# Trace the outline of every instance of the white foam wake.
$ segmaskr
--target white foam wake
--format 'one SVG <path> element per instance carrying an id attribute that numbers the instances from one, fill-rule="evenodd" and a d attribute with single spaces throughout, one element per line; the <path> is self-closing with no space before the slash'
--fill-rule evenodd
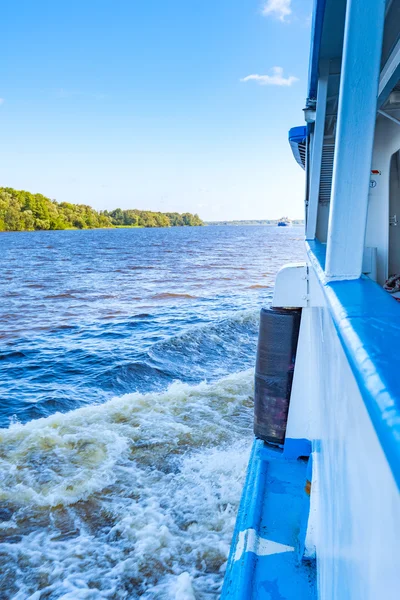
<path id="1" fill-rule="evenodd" d="M 7 509 L 0 530 L 3 541 L 0 550 L 5 576 L 1 597 L 18 600 L 39 598 L 39 591 L 48 599 L 127 598 L 197 600 L 218 598 L 222 579 L 221 569 L 226 561 L 251 441 L 252 371 L 246 371 L 209 384 L 203 383 L 194 387 L 175 382 L 166 392 L 157 394 L 128 394 L 102 405 L 82 408 L 67 414 L 58 414 L 23 425 L 16 424 L 0 432 L 0 497 Z"/>

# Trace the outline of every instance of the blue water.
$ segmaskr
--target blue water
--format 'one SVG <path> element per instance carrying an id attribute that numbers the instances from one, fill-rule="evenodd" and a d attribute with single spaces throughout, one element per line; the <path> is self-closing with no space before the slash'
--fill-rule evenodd
<path id="1" fill-rule="evenodd" d="M 0 598 L 26 599 L 125 598 L 210 600 L 218 597 L 251 440 L 252 378 L 260 307 L 270 302 L 275 273 L 282 264 L 304 258 L 301 228 L 225 227 L 1 233 L 0 250 L 4 266 L 0 294 L 0 425 L 0 497 L 4 507 L 0 513 L 0 560 L 5 567 L 0 580 Z"/>

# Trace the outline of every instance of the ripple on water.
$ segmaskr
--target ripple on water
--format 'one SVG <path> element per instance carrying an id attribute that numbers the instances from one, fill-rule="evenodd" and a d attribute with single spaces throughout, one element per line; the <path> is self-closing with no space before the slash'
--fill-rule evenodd
<path id="1" fill-rule="evenodd" d="M 252 437 L 252 375 L 260 307 L 270 301 L 272 287 L 276 271 L 285 263 L 303 260 L 302 230 L 255 227 L 186 228 L 44 232 L 0 234 L 0 254 L 8 268 L 0 282 L 0 343 L 0 424 L 10 428 L 0 430 L 0 600 L 96 600 L 103 597 L 112 600 L 214 600 L 218 599 Z"/>
<path id="2" fill-rule="evenodd" d="M 91 589 L 110 599 L 139 597 L 176 599 L 177 590 L 190 590 L 197 599 L 217 598 L 221 588 L 221 570 L 226 562 L 251 440 L 252 371 L 245 371 L 210 384 L 190 385 L 173 383 L 166 392 L 158 394 L 131 394 L 116 398 L 100 406 L 85 407 L 64 415 L 58 414 L 23 425 L 16 424 L 0 433 L 1 490 L 0 495 L 4 510 L 0 533 L 4 541 L 0 546 L 9 599 L 18 590 L 27 597 L 40 589 L 45 598 L 87 598 Z"/>

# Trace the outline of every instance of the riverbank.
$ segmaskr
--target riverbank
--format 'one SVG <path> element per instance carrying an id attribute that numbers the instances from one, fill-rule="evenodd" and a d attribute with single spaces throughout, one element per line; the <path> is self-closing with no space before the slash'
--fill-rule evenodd
<path id="1" fill-rule="evenodd" d="M 12 188 L 0 187 L 0 231 L 30 231 L 109 228 L 120 227 L 145 227 L 149 228 L 179 226 L 200 226 L 205 225 L 197 214 L 169 212 L 165 213 L 135 209 L 120 209 L 97 211 L 88 205 L 65 202 L 60 203 L 41 194 L 35 194 L 22 190 L 16 190 Z"/>
<path id="2" fill-rule="evenodd" d="M 281 219 L 267 219 L 263 220 L 244 220 L 222 221 L 206 221 L 204 224 L 208 226 L 277 226 Z M 304 226 L 304 220 L 299 219 L 295 219 L 290 221 L 292 226 Z"/>

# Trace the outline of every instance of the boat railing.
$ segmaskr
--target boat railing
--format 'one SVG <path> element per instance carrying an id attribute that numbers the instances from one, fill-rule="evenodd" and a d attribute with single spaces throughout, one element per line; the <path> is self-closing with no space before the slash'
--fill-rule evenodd
<path id="1" fill-rule="evenodd" d="M 362 398 L 397 485 L 400 487 L 400 319 L 399 305 L 375 282 L 364 275 L 354 280 L 328 281 L 325 275 L 325 260 L 326 246 L 315 240 L 306 242 L 309 260 L 315 271 L 323 288 L 327 305 L 344 351 L 358 385 Z"/>

